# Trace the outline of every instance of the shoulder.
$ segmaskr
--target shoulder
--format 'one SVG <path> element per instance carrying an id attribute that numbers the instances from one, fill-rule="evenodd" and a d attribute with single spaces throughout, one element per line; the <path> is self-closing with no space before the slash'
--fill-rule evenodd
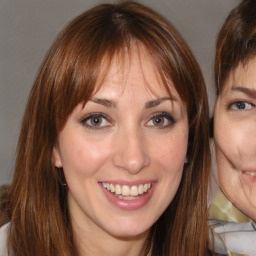
<path id="1" fill-rule="evenodd" d="M 9 226 L 9 223 L 8 223 L 4 225 L 0 228 L 0 256 L 5 256 L 9 255 L 7 253 L 7 246 L 6 248 L 7 240 L 7 234 Z"/>

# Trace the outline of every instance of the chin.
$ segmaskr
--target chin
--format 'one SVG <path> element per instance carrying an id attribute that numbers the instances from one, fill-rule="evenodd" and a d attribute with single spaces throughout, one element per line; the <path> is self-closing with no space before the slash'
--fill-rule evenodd
<path id="1" fill-rule="evenodd" d="M 232 191 L 226 190 L 223 187 L 223 192 L 232 203 L 234 205 L 243 213 L 250 218 L 255 221 L 256 219 L 256 207 L 254 197 L 249 200 L 248 201 L 248 196 L 250 195 L 246 195 L 245 190 L 244 192 L 241 188 L 239 191 L 238 189 L 236 194 L 235 195 L 233 189 Z"/>
<path id="2" fill-rule="evenodd" d="M 117 238 L 127 240 L 127 239 L 131 240 L 135 238 L 143 237 L 148 234 L 149 231 L 152 225 L 142 225 L 141 223 L 139 224 L 130 224 L 126 225 L 122 224 L 117 226 L 113 230 L 113 227 L 108 229 L 108 233 Z"/>

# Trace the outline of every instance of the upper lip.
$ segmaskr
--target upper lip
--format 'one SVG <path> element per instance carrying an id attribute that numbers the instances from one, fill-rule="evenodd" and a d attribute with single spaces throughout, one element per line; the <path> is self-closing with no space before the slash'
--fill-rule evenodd
<path id="1" fill-rule="evenodd" d="M 245 172 L 248 173 L 246 172 L 251 173 L 256 173 L 256 170 L 251 170 L 241 169 L 237 169 L 237 171 L 244 172 Z"/>

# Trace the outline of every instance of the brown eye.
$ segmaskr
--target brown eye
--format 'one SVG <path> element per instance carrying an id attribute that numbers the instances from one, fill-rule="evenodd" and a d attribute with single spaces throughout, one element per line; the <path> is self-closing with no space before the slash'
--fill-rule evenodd
<path id="1" fill-rule="evenodd" d="M 93 126 L 100 126 L 102 123 L 102 117 L 98 116 L 98 118 L 96 115 L 95 117 L 91 117 L 87 122 L 89 124 Z"/>
<path id="2" fill-rule="evenodd" d="M 152 120 L 153 124 L 156 126 L 163 126 L 165 123 L 165 118 L 163 117 L 157 117 L 153 119 Z"/>
<path id="3" fill-rule="evenodd" d="M 153 115 L 147 123 L 146 125 L 150 127 L 161 128 L 165 128 L 170 126 L 175 123 L 175 121 L 171 114 L 164 112 L 160 112 L 162 113 L 157 113 Z"/>
<path id="4" fill-rule="evenodd" d="M 111 126 L 110 119 L 105 114 L 101 113 L 93 113 L 88 115 L 83 118 L 82 117 L 81 123 L 87 127 L 87 128 L 96 129 L 100 129 Z"/>

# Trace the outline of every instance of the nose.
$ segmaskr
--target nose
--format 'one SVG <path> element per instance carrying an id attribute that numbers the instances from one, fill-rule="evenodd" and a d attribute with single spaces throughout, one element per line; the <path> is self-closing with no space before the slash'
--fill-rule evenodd
<path id="1" fill-rule="evenodd" d="M 150 157 L 148 151 L 146 140 L 143 135 L 137 128 L 132 131 L 126 131 L 120 132 L 120 134 L 115 138 L 114 151 L 113 161 L 115 166 L 122 169 L 127 171 L 131 174 L 136 174 L 144 168 L 150 164 Z"/>

